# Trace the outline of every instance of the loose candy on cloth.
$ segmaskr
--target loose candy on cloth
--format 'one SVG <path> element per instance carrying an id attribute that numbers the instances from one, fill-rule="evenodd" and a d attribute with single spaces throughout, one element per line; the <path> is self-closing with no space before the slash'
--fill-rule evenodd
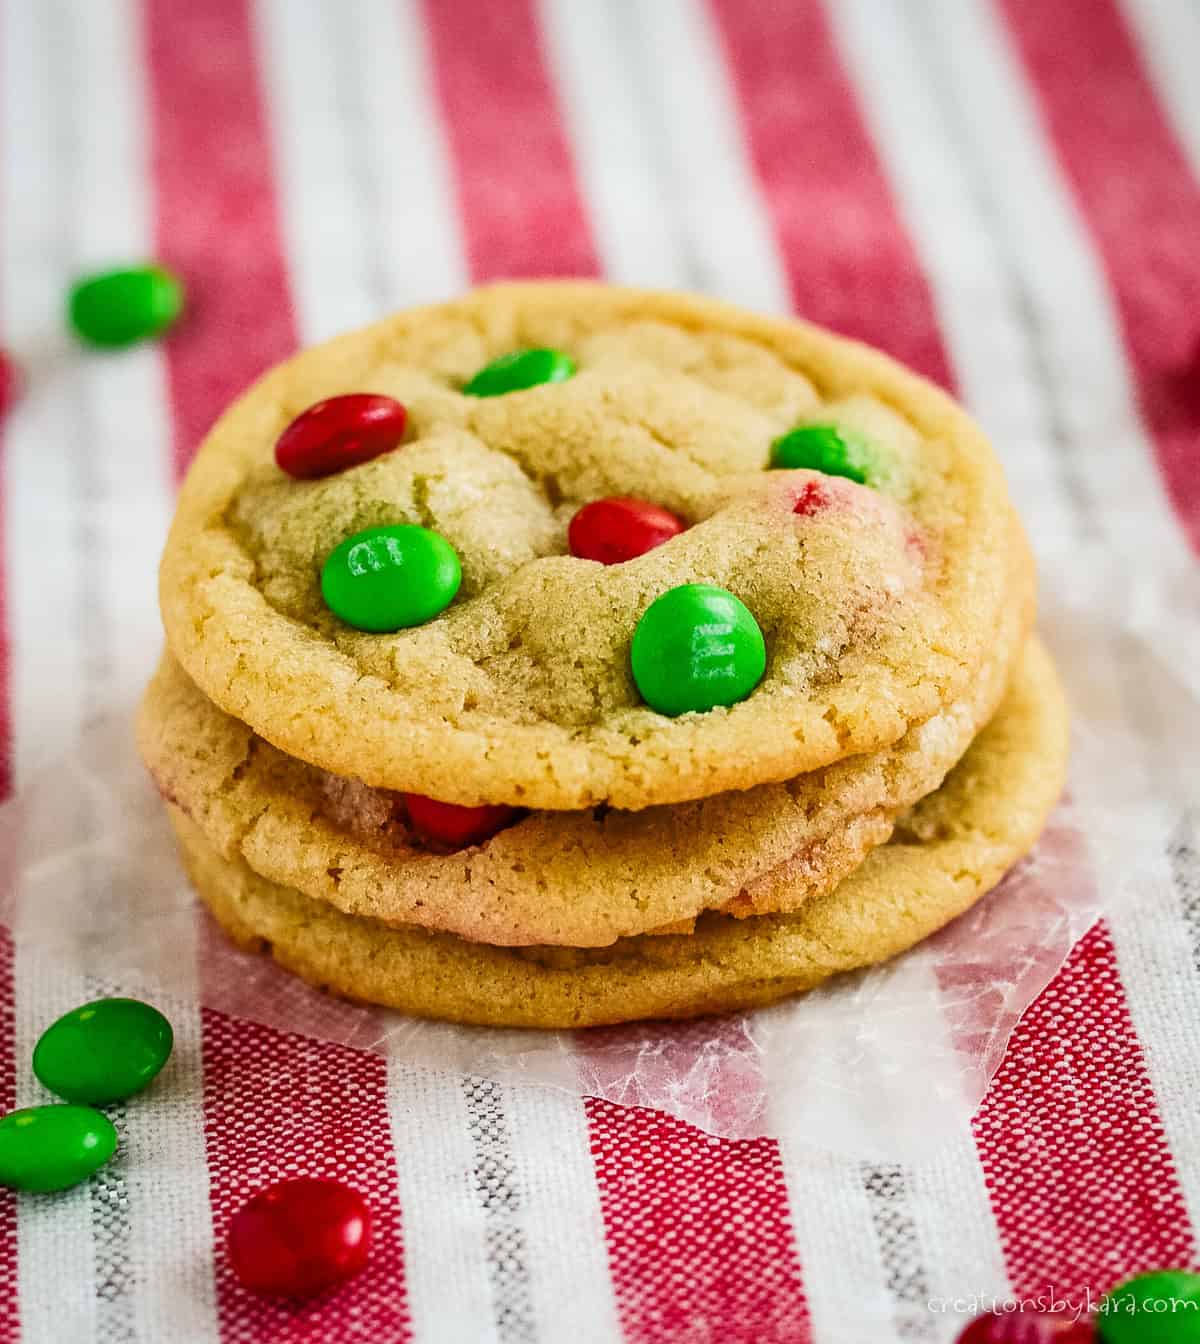
<path id="1" fill-rule="evenodd" d="M 70 1104 L 49 1104 L 13 1111 L 0 1118 L 0 1185 L 31 1192 L 51 1192 L 68 1188 L 85 1179 L 112 1157 L 117 1145 L 117 1133 L 110 1120 L 101 1112 L 92 1108 Z"/>
<path id="2" fill-rule="evenodd" d="M 371 1215 L 365 1200 L 356 1190 L 337 1180 L 302 1177 L 277 1182 L 254 1195 L 232 1216 L 227 1236 L 229 1259 L 235 1275 L 245 1288 L 260 1294 L 296 1298 L 308 1297 L 339 1285 L 358 1273 L 368 1261 L 371 1238 Z"/>
<path id="3" fill-rule="evenodd" d="M 1096 1338 L 1092 1322 L 1073 1313 L 1056 1313 L 1019 1310 L 1014 1306 L 1014 1310 L 989 1312 L 973 1321 L 957 1336 L 955 1344 L 1093 1344 Z"/>
<path id="4" fill-rule="evenodd" d="M 127 1098 L 145 1089 L 163 1069 L 173 1049 L 173 1029 L 164 1015 L 149 1004 L 131 998 L 107 998 L 88 1003 L 62 1016 L 44 1031 L 33 1050 L 33 1072 L 44 1086 L 69 1102 L 103 1106 Z"/>
<path id="5" fill-rule="evenodd" d="M 1102 1344 L 1200 1344 L 1200 1274 L 1184 1270 L 1165 1269 L 1142 1274 L 1118 1286 L 1102 1300 L 1096 1319 L 1099 1338 Z"/>
<path id="6" fill-rule="evenodd" d="M 183 283 L 177 275 L 158 264 L 112 270 L 84 277 L 73 285 L 68 296 L 68 318 L 77 336 L 85 343 L 100 348 L 121 348 L 161 334 L 178 320 L 183 311 L 185 296 Z"/>

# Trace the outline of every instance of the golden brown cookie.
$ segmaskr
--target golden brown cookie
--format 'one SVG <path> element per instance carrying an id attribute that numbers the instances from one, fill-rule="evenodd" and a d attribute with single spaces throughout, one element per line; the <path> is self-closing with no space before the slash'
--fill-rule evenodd
<path id="1" fill-rule="evenodd" d="M 187 478 L 162 565 L 160 595 L 170 648 L 205 695 L 290 756 L 369 785 L 465 804 L 506 803 L 538 808 L 645 807 L 780 781 L 889 744 L 964 695 L 985 660 L 1005 605 L 1009 507 L 1001 470 L 981 433 L 946 395 L 876 352 L 805 324 L 760 318 L 709 300 L 581 284 L 502 285 L 442 306 L 410 311 L 296 356 L 260 380 L 214 427 Z M 694 582 L 724 587 L 748 606 L 766 641 L 766 675 L 740 704 L 671 717 L 644 704 L 630 670 L 630 639 L 649 604 L 670 588 Z M 324 605 L 318 576 L 328 555 L 344 538 L 370 525 L 416 523 L 444 535 L 460 557 L 463 583 L 454 604 L 422 625 L 381 635 L 350 628 Z M 397 450 L 322 480 L 296 481 L 275 467 L 273 445 L 290 420 L 319 399 L 350 392 L 387 393 L 408 407 L 407 439 Z M 608 566 L 566 554 L 566 525 L 581 504 L 609 494 L 642 496 L 679 514 L 689 529 L 639 558 Z M 765 471 L 775 437 L 814 421 L 861 433 L 869 449 L 869 484 L 805 471 Z M 492 358 L 534 345 L 564 350 L 578 366 L 573 378 L 499 396 L 466 396 L 463 385 Z"/>
<path id="2" fill-rule="evenodd" d="M 666 927 L 678 932 L 705 910 L 722 909 L 741 916 L 787 911 L 846 877 L 872 847 L 888 839 L 894 815 L 938 787 L 1000 702 L 1033 614 L 1033 566 L 1019 529 L 1014 529 L 1012 602 L 1003 610 L 992 653 L 965 696 L 888 747 L 791 780 L 685 803 L 625 812 L 605 808 L 531 813 L 483 843 L 453 852 L 433 852 L 408 825 L 402 797 L 321 771 L 280 752 L 205 698 L 168 654 L 148 689 L 137 720 L 139 749 L 161 792 L 190 816 L 225 858 L 241 857 L 261 876 L 327 901 L 345 913 L 452 932 L 472 940 L 504 945 L 553 944 L 596 946 Z"/>
<path id="3" fill-rule="evenodd" d="M 808 902 L 797 913 L 736 920 L 716 913 L 702 917 L 693 935 L 631 938 L 604 949 L 497 948 L 415 928 L 396 928 L 352 916 L 255 875 L 242 860 L 221 858 L 194 823 L 172 806 L 171 815 L 192 880 L 220 923 L 241 944 L 271 952 L 280 963 L 323 989 L 423 1016 L 506 1026 L 577 1027 L 651 1017 L 685 1017 L 764 1004 L 813 987 L 834 974 L 871 965 L 909 948 L 966 909 L 1033 845 L 1063 785 L 1067 749 L 1067 713 L 1056 674 L 1045 652 L 1034 641 L 999 712 L 938 791 L 922 801 L 883 845 L 837 888 Z"/>

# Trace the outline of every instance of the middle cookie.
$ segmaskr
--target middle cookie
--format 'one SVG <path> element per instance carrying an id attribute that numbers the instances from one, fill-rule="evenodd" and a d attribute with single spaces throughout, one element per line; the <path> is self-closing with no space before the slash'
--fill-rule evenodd
<path id="1" fill-rule="evenodd" d="M 328 773 L 284 754 L 207 700 L 168 653 L 142 701 L 138 727 L 139 749 L 163 795 L 187 813 L 224 858 L 242 858 L 257 874 L 352 914 L 394 924 L 414 924 L 501 946 L 548 944 L 590 947 L 653 931 L 681 931 L 708 909 L 743 915 L 784 912 L 833 887 L 889 836 L 896 815 L 938 787 L 998 705 L 1031 620 L 1032 582 L 1028 553 L 1021 539 L 1013 545 L 1012 595 L 989 658 L 969 693 L 883 751 L 852 758 L 786 782 L 631 813 L 603 808 L 528 813 L 481 845 L 446 853 L 433 852 L 415 836 L 400 796 Z"/>

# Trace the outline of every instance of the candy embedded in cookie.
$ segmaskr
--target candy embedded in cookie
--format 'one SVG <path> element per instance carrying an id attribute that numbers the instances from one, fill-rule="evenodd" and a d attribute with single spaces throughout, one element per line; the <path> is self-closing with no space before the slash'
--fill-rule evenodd
<path id="1" fill-rule="evenodd" d="M 522 814 L 519 809 L 506 805 L 484 805 L 472 807 L 443 802 L 418 794 L 404 794 L 403 798 L 404 808 L 411 828 L 421 840 L 436 847 L 454 850 L 482 843 L 518 819 Z"/>
<path id="2" fill-rule="evenodd" d="M 453 601 L 461 583 L 461 566 L 454 548 L 436 532 L 417 526 L 399 525 L 364 529 L 339 544 L 327 558 L 321 574 L 321 592 L 328 607 L 347 624 L 364 631 L 386 633 L 423 624 L 444 610 Z"/>
<path id="3" fill-rule="evenodd" d="M 568 531 L 569 550 L 573 556 L 611 565 L 633 559 L 662 544 L 686 529 L 686 524 L 673 513 L 649 501 L 624 497 L 608 497 L 585 505 L 573 516 Z"/>
<path id="4" fill-rule="evenodd" d="M 774 440 L 771 447 L 770 467 L 775 468 L 794 469 L 801 468 L 850 479 L 859 484 L 870 484 L 872 477 L 872 450 L 866 439 L 855 431 L 833 424 L 808 424 L 794 429 Z"/>
<path id="5" fill-rule="evenodd" d="M 491 397 L 524 390 L 538 385 L 564 382 L 575 374 L 576 368 L 574 361 L 561 351 L 545 348 L 519 350 L 502 356 L 492 361 L 479 370 L 463 388 L 465 395 L 477 397 Z"/>
<path id="6" fill-rule="evenodd" d="M 354 393 L 328 398 L 313 405 L 294 419 L 277 439 L 274 458 L 281 470 L 298 479 L 320 478 L 365 463 L 397 447 L 404 434 L 407 418 L 406 408 L 394 398 L 366 393 Z"/>
<path id="7" fill-rule="evenodd" d="M 746 698 L 762 679 L 766 666 L 766 648 L 762 632 L 751 612 L 737 597 L 723 589 L 707 584 L 684 584 L 663 594 L 645 611 L 636 628 L 630 650 L 632 672 L 639 691 L 652 708 L 671 717 L 731 705 Z"/>

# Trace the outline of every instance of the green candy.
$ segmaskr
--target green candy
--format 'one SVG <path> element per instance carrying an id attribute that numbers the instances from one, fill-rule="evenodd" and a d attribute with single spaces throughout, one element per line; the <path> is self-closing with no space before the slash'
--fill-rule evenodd
<path id="1" fill-rule="evenodd" d="M 112 270 L 83 278 L 72 287 L 69 297 L 69 320 L 76 333 L 85 343 L 102 348 L 120 348 L 157 335 L 178 320 L 184 304 L 184 288 L 179 278 L 162 266 L 150 265 L 142 267 Z"/>
<path id="2" fill-rule="evenodd" d="M 13 1111 L 0 1118 L 0 1184 L 23 1191 L 42 1192 L 62 1190 L 79 1183 L 110 1159 L 118 1145 L 115 1127 L 102 1113 L 89 1107 L 61 1104 L 50 1104 Z"/>
<path id="3" fill-rule="evenodd" d="M 760 681 L 767 665 L 763 635 L 752 613 L 736 596 L 721 588 L 704 584 L 687 584 L 669 590 L 647 608 L 636 627 L 631 646 L 631 668 L 636 685 L 646 703 L 659 712 L 671 716 L 731 705 L 747 697 Z"/>
<path id="4" fill-rule="evenodd" d="M 867 441 L 856 432 L 830 424 L 812 424 L 795 428 L 772 442 L 770 466 L 774 468 L 791 469 L 803 468 L 848 478 L 860 484 L 868 484 L 871 452 Z"/>
<path id="5" fill-rule="evenodd" d="M 1200 1344 L 1200 1275 L 1182 1270 L 1162 1270 L 1142 1274 L 1117 1287 L 1104 1298 L 1095 1319 L 1101 1341 L 1105 1344 Z"/>
<path id="6" fill-rule="evenodd" d="M 365 632 L 383 633 L 420 625 L 444 610 L 457 594 L 462 579 L 458 555 L 442 535 L 414 524 L 367 528 L 342 541 L 327 558 L 321 576 L 322 595 L 329 608 L 346 623 Z"/>
<path id="7" fill-rule="evenodd" d="M 510 353 L 494 360 L 478 371 L 463 389 L 468 396 L 489 397 L 527 389 L 535 386 L 566 381 L 576 372 L 576 365 L 570 357 L 562 352 L 546 348 L 535 348 Z"/>
<path id="8" fill-rule="evenodd" d="M 167 1019 L 151 1005 L 129 998 L 104 998 L 84 1005 L 56 1020 L 41 1036 L 33 1052 L 33 1071 L 46 1088 L 70 1102 L 103 1105 L 123 1099 L 141 1091 L 160 1073 L 173 1049 L 173 1031 Z"/>

